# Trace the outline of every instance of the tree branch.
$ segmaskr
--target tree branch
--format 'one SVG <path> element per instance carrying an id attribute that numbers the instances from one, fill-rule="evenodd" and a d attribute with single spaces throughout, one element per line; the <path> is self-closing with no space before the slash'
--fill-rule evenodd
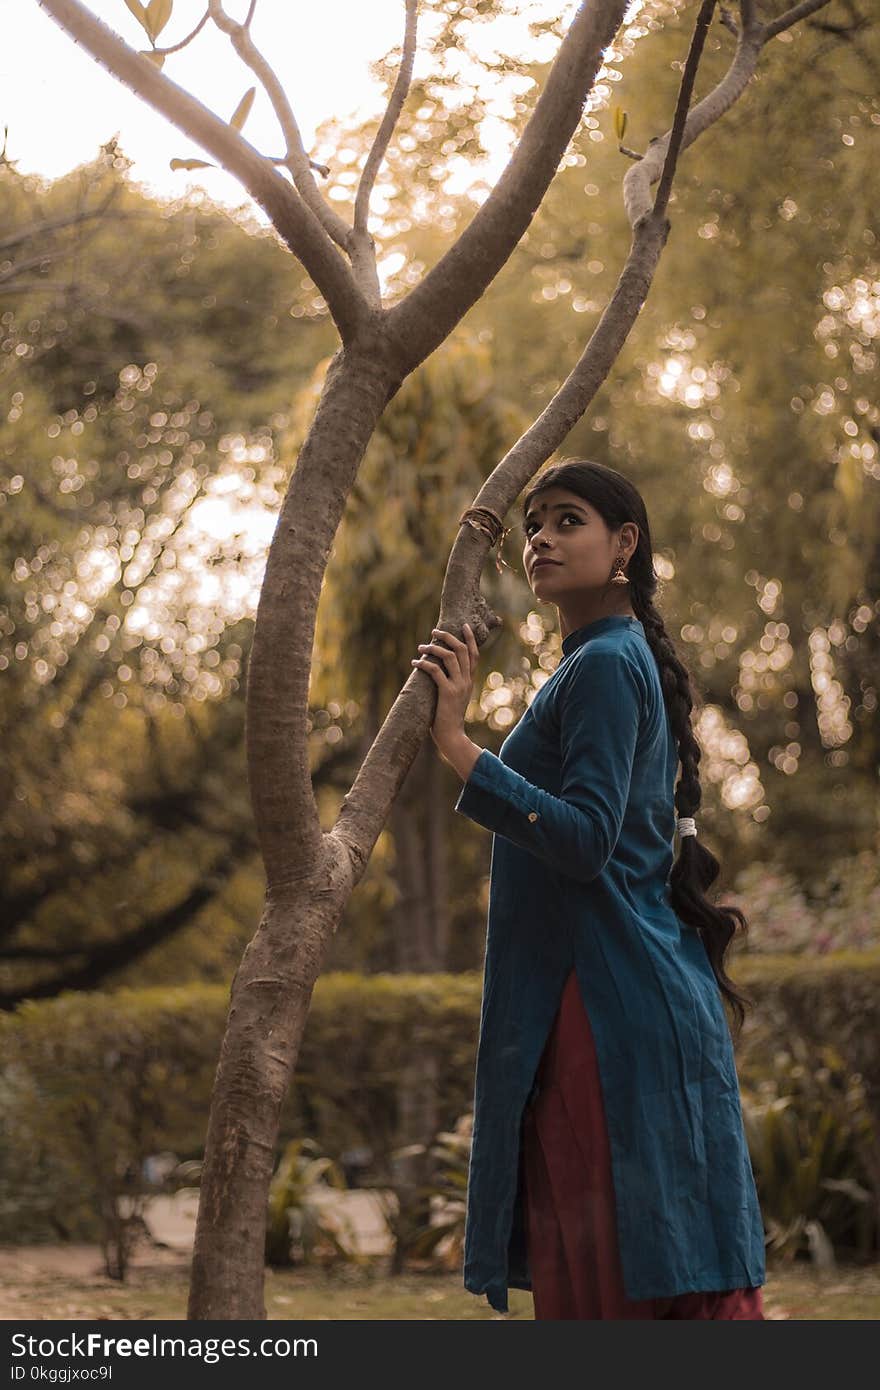
<path id="1" fill-rule="evenodd" d="M 405 28 L 400 65 L 395 84 L 382 120 L 365 163 L 356 194 L 354 213 L 354 229 L 356 234 L 368 234 L 367 222 L 371 195 L 377 175 L 410 87 L 416 47 L 418 0 L 405 0 L 406 10 Z"/>
<path id="2" fill-rule="evenodd" d="M 196 25 L 185 38 L 174 45 L 167 47 L 154 47 L 152 51 L 163 58 L 180 51 L 196 38 L 206 23 L 209 17 L 210 11 L 206 10 Z"/>
<path id="3" fill-rule="evenodd" d="M 24 228 L 0 240 L 0 252 L 24 243 L 28 243 L 38 236 L 47 236 L 57 231 L 100 217 L 107 209 L 118 195 L 119 187 L 114 186 L 106 198 L 96 207 L 54 220 L 30 224 Z"/>
<path id="4" fill-rule="evenodd" d="M 269 217 L 279 234 L 302 263 L 325 300 L 345 342 L 351 338 L 368 313 L 368 305 L 356 284 L 350 268 L 340 255 L 312 210 L 306 206 L 297 192 L 251 144 L 195 98 L 162 73 L 149 58 L 142 57 L 78 0 L 37 0 L 41 7 L 103 66 L 240 180 Z"/>
<path id="5" fill-rule="evenodd" d="M 618 31 L 628 0 L 586 0 L 578 9 L 549 72 L 546 84 L 511 158 L 493 190 L 462 234 L 418 286 L 389 311 L 389 322 L 411 371 L 445 339 L 504 266 L 535 214 L 579 122 L 585 100 L 592 87 L 605 49 Z"/>
<path id="6" fill-rule="evenodd" d="M 341 247 L 347 251 L 351 232 L 349 225 L 327 205 L 312 176 L 310 161 L 303 144 L 299 127 L 283 87 L 273 69 L 253 43 L 247 26 L 231 19 L 222 8 L 221 0 L 209 0 L 209 10 L 215 25 L 228 35 L 237 54 L 257 77 L 266 92 L 281 127 L 286 146 L 285 165 L 289 169 L 298 192 L 332 239 Z"/>
<path id="7" fill-rule="evenodd" d="M 374 306 L 381 306 L 381 294 L 373 239 L 368 230 L 369 202 L 377 174 L 410 86 L 416 43 L 418 0 L 406 0 L 406 20 L 400 68 L 389 102 L 364 166 L 355 199 L 354 222 L 350 245 L 353 269 L 358 282 Z"/>
<path id="8" fill-rule="evenodd" d="M 665 214 L 691 100 L 696 74 L 708 29 L 717 0 L 703 0 L 697 19 L 684 70 L 666 156 L 654 204 L 654 214 L 658 217 Z M 744 27 L 747 6 L 751 7 L 751 0 L 742 0 Z"/>
<path id="9" fill-rule="evenodd" d="M 767 27 L 755 19 L 747 0 L 743 0 L 741 7 L 741 24 L 734 58 L 724 78 L 699 102 L 688 113 L 682 134 L 679 154 L 722 116 L 740 97 L 755 73 L 760 52 L 768 38 Z M 630 224 L 634 225 L 651 207 L 650 188 L 661 177 L 671 140 L 671 131 L 651 141 L 643 159 L 628 170 L 623 183 L 624 204 Z M 828 4 L 830 0 L 807 0 L 811 12 Z M 751 14 L 751 21 L 747 23 L 747 17 Z"/>
<path id="10" fill-rule="evenodd" d="M 61 971 L 49 979 L 21 988 L 0 992 L 0 1010 L 11 1010 L 24 999 L 53 998 L 66 989 L 93 989 L 101 985 L 108 975 L 130 964 L 186 926 L 200 909 L 213 900 L 239 866 L 241 853 L 253 850 L 252 839 L 239 839 L 228 844 L 197 885 L 178 903 L 144 922 L 124 936 L 110 942 L 84 950 L 86 961 Z"/>
<path id="11" fill-rule="evenodd" d="M 802 2 L 787 11 L 777 19 L 764 24 L 761 30 L 761 38 L 762 44 L 767 42 L 781 32 L 791 27 L 800 20 L 809 16 L 829 3 L 829 0 L 802 0 Z"/>
<path id="12" fill-rule="evenodd" d="M 727 7 L 722 6 L 720 13 L 720 21 L 735 37 L 739 37 L 739 29 L 731 12 Z"/>

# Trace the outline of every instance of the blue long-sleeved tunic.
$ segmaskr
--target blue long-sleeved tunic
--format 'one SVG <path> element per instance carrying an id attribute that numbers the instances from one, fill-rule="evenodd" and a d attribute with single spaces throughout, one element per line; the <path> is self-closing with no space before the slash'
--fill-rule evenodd
<path id="1" fill-rule="evenodd" d="M 673 860 L 674 790 L 678 756 L 655 661 L 640 620 L 617 614 L 591 622 L 564 637 L 562 658 L 496 754 L 483 749 L 459 795 L 454 809 L 493 832 L 484 980 L 474 1093 L 474 1124 L 467 1193 L 463 1285 L 499 1311 L 508 1311 L 508 1287 L 531 1289 L 525 1235 L 521 1158 L 523 1112 L 566 979 L 574 966 L 595 1039 L 612 1157 L 619 1243 L 626 1295 L 633 1300 L 753 1286 L 765 1283 L 763 1226 L 745 1134 L 732 1041 L 718 986 L 701 939 L 677 918 L 668 900 L 668 879 Z"/>

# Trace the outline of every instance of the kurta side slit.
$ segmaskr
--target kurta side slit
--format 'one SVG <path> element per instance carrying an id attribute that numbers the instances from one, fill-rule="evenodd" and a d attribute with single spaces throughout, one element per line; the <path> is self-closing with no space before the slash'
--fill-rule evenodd
<path id="1" fill-rule="evenodd" d="M 615 1191 L 598 1062 L 592 1031 L 574 969 L 566 981 L 556 1018 L 536 1073 L 534 1097 L 523 1114 L 523 1183 L 527 1250 L 536 1320 L 685 1319 L 764 1320 L 761 1287 L 688 1293 L 640 1300 L 627 1299 L 618 1244 Z"/>

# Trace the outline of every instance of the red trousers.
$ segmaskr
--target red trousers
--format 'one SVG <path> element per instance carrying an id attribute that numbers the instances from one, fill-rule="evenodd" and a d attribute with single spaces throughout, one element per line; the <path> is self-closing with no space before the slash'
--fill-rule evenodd
<path id="1" fill-rule="evenodd" d="M 560 1006 L 537 1072 L 538 1094 L 524 1115 L 523 1153 L 527 1247 L 536 1320 L 707 1319 L 764 1320 L 761 1287 L 686 1293 L 637 1301 L 626 1298 L 616 1228 L 615 1199 L 610 1152 L 594 1038 L 573 969 L 565 984 Z"/>

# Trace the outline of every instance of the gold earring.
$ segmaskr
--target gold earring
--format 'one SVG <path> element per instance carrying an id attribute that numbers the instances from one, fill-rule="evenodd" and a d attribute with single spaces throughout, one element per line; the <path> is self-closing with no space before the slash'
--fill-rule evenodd
<path id="1" fill-rule="evenodd" d="M 617 568 L 610 578 L 610 583 L 621 585 L 631 583 L 623 570 L 624 562 L 622 557 L 618 557 L 615 563 Z"/>

